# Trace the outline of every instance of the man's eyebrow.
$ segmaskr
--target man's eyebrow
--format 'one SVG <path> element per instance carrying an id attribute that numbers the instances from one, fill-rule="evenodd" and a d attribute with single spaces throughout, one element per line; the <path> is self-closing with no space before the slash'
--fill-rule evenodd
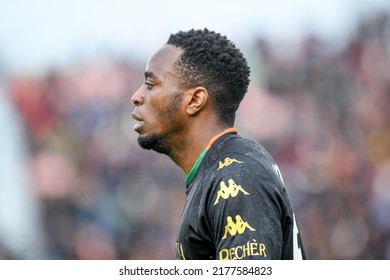
<path id="1" fill-rule="evenodd" d="M 152 73 L 154 72 L 146 71 L 145 70 L 144 75 L 145 79 L 149 78 L 153 78 L 156 76 Z"/>

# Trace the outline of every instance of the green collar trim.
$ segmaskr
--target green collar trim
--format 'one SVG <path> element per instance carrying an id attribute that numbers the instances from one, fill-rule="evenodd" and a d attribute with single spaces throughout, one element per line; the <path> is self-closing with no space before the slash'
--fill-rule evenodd
<path id="1" fill-rule="evenodd" d="M 206 149 L 204 149 L 196 161 L 194 165 L 190 171 L 187 177 L 186 178 L 185 183 L 188 184 L 192 179 L 198 169 L 198 168 L 202 161 L 208 150 Z"/>

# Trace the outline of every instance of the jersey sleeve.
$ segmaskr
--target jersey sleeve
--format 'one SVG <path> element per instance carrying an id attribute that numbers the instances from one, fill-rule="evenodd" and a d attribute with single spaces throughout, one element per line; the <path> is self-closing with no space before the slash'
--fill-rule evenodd
<path id="1" fill-rule="evenodd" d="M 242 155 L 232 155 L 219 161 L 214 176 L 207 206 L 209 219 L 216 249 L 216 259 L 281 259 L 283 239 L 283 228 L 286 221 L 283 195 L 284 187 L 283 182 L 272 162 L 261 163 Z"/>

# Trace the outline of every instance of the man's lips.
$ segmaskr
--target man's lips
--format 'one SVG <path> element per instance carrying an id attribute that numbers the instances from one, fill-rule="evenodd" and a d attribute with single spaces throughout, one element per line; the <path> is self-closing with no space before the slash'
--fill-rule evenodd
<path id="1" fill-rule="evenodd" d="M 139 122 L 143 121 L 143 119 L 138 116 L 134 113 L 131 114 L 131 115 L 133 119 Z"/>
<path id="2" fill-rule="evenodd" d="M 132 113 L 131 115 L 133 119 L 137 121 L 137 122 L 134 126 L 134 130 L 138 131 L 136 130 L 138 129 L 145 123 L 143 119 L 135 114 L 136 113 Z"/>

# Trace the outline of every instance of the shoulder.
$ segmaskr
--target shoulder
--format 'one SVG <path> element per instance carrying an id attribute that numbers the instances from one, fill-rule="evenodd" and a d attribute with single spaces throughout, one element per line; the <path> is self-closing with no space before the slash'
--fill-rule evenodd
<path id="1" fill-rule="evenodd" d="M 269 153 L 259 142 L 252 138 L 247 137 L 243 137 L 237 134 L 228 137 L 219 143 L 215 147 L 214 155 L 212 160 L 223 160 L 225 156 L 233 155 L 236 157 L 245 158 L 249 162 L 256 162 L 263 165 L 273 165 L 275 162 L 271 155 Z"/>
<path id="2" fill-rule="evenodd" d="M 265 148 L 259 143 L 253 139 L 249 138 L 245 138 L 238 135 L 237 136 L 229 139 L 218 148 L 218 152 L 215 153 L 213 163 L 210 167 L 216 181 L 227 180 L 232 177 L 234 177 L 251 184 L 261 185 L 268 184 L 280 189 L 285 186 L 278 167 L 275 161 Z"/>
<path id="3" fill-rule="evenodd" d="M 284 190 L 284 184 L 277 166 L 273 158 L 260 143 L 250 138 L 246 138 L 236 135 L 230 135 L 214 145 L 202 163 L 198 173 L 193 180 L 191 185 L 202 185 L 202 193 L 206 193 L 215 192 L 226 186 L 233 189 L 235 185 L 240 186 L 244 186 L 249 189 L 254 189 L 258 192 L 266 192 L 270 194 L 274 192 L 282 194 Z"/>

